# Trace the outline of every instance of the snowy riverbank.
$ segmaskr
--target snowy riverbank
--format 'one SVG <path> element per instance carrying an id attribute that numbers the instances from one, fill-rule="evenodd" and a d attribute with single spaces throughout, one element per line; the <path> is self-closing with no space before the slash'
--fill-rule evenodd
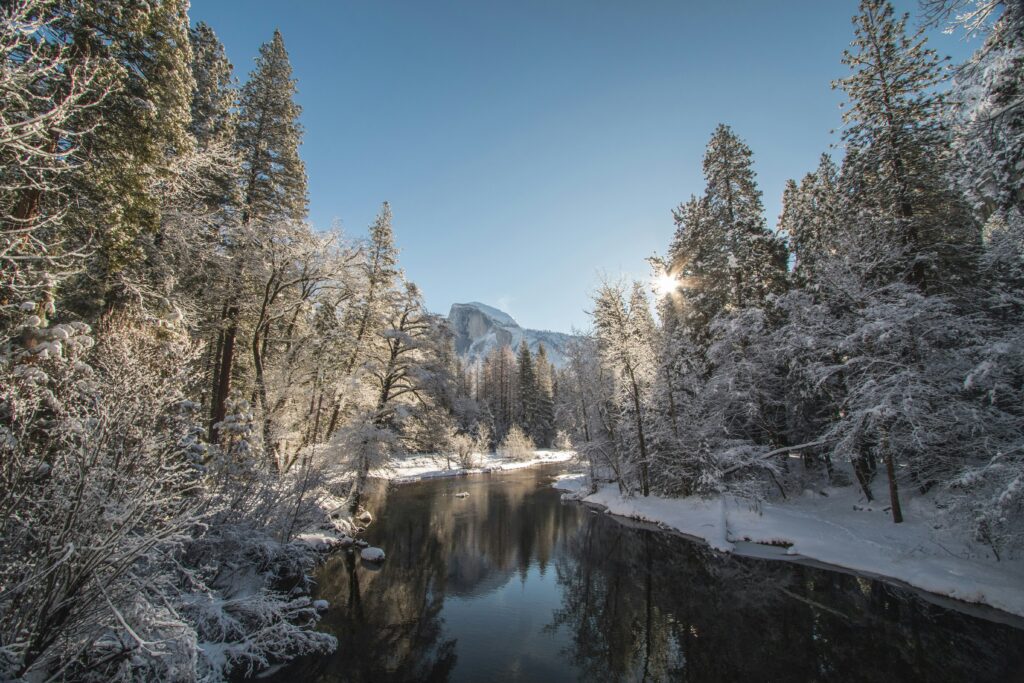
<path id="1" fill-rule="evenodd" d="M 536 450 L 531 458 L 524 460 L 505 459 L 494 453 L 484 454 L 475 454 L 476 468 L 459 468 L 455 456 L 451 456 L 451 466 L 448 467 L 444 456 L 432 455 L 419 455 L 393 461 L 388 468 L 374 471 L 371 476 L 389 480 L 397 484 L 404 484 L 433 478 L 456 477 L 477 474 L 507 471 L 540 465 L 567 462 L 577 455 L 574 451 L 550 450 Z"/>
<path id="2" fill-rule="evenodd" d="M 702 540 L 717 551 L 747 554 L 742 547 L 746 543 L 784 547 L 790 559 L 805 558 L 875 577 L 893 579 L 922 590 L 971 603 L 984 604 L 1024 618 L 1024 560 L 996 562 L 984 549 L 961 542 L 936 524 L 935 510 L 926 499 L 912 499 L 905 508 L 906 522 L 895 525 L 881 504 L 864 505 L 854 487 L 831 488 L 783 503 L 763 503 L 754 510 L 747 501 L 723 498 L 707 500 L 698 498 L 622 497 L 615 485 L 606 485 L 587 496 L 584 475 L 560 477 L 553 486 L 569 493 L 564 497 L 602 506 L 612 514 L 653 523 Z"/>

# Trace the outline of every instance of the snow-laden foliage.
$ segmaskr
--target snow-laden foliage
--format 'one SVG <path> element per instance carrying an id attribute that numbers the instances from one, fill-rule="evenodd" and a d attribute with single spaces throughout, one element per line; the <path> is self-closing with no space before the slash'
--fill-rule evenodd
<path id="1" fill-rule="evenodd" d="M 516 461 L 522 461 L 530 459 L 533 455 L 535 446 L 532 440 L 518 425 L 513 425 L 505 437 L 498 446 L 496 451 L 498 455 L 505 459 Z"/>
<path id="2" fill-rule="evenodd" d="M 777 236 L 766 232 L 749 150 L 726 125 L 716 128 L 704 158 L 706 190 L 675 209 L 676 231 L 664 258 L 653 258 L 658 325 L 636 324 L 647 304 L 628 304 L 623 290 L 603 286 L 595 298 L 593 335 L 570 350 L 558 412 L 580 451 L 591 459 L 591 479 L 613 478 L 625 493 L 661 494 L 783 498 L 823 484 L 856 486 L 866 500 L 883 499 L 896 522 L 903 520 L 907 496 L 928 495 L 951 532 L 975 539 L 980 554 L 1019 555 L 1024 518 L 1024 353 L 1024 222 L 1021 218 L 1019 120 L 1024 103 L 1020 86 L 1020 2 L 929 2 L 933 18 L 956 15 L 971 31 L 988 31 L 985 42 L 968 64 L 958 68 L 951 93 L 940 60 L 885 0 L 864 0 L 854 21 L 854 40 L 842 59 L 851 71 L 835 85 L 846 93 L 841 166 L 824 155 L 815 171 L 786 187 Z M 789 240 L 790 269 L 778 252 L 782 236 Z"/>
<path id="3" fill-rule="evenodd" d="M 180 328 L 121 317 L 106 320 L 98 338 L 84 322 L 39 327 L 34 316 L 26 317 L 19 342 L 4 357 L 0 410 L 4 493 L 0 517 L 4 548 L 0 577 L 5 676 L 28 676 L 63 669 L 65 677 L 84 680 L 221 680 L 236 668 L 254 669 L 299 653 L 332 647 L 332 638 L 308 630 L 317 617 L 303 591 L 291 598 L 286 589 L 303 584 L 314 559 L 306 545 L 287 543 L 293 531 L 315 519 L 316 501 L 302 497 L 317 482 L 279 479 L 251 469 L 250 427 L 244 412 L 232 416 L 224 451 L 205 445 L 198 407 L 181 390 L 190 385 L 195 348 Z"/>

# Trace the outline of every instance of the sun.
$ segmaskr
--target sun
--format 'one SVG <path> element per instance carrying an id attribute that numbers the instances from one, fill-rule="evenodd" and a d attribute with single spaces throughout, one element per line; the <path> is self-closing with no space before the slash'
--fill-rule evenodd
<path id="1" fill-rule="evenodd" d="M 653 287 L 657 295 L 660 297 L 666 296 L 676 291 L 681 284 L 678 278 L 674 277 L 669 273 L 663 271 L 655 276 L 653 280 Z"/>

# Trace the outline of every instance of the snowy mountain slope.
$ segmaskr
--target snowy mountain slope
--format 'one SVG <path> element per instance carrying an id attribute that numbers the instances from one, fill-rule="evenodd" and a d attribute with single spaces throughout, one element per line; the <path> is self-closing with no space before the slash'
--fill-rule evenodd
<path id="1" fill-rule="evenodd" d="M 573 337 L 563 333 L 524 329 L 508 314 L 493 307 L 477 302 L 453 304 L 447 317 L 454 333 L 456 352 L 464 358 L 473 360 L 482 359 L 495 348 L 507 346 L 515 350 L 524 339 L 532 352 L 536 352 L 539 345 L 543 344 L 549 359 L 557 368 L 565 365 L 567 345 Z"/>

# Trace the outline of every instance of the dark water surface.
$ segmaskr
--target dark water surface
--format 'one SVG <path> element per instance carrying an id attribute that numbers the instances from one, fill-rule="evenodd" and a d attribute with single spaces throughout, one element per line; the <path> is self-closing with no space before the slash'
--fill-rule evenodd
<path id="1" fill-rule="evenodd" d="M 512 473 L 427 482 L 379 490 L 370 505 L 378 520 L 366 531 L 367 540 L 386 549 L 388 561 L 377 570 L 346 554 L 335 555 L 319 573 L 319 595 L 332 603 L 319 628 L 337 635 L 340 647 L 333 655 L 303 660 L 274 678 L 283 681 L 662 681 L 1024 681 L 1024 630 L 944 609 L 889 584 L 796 564 L 723 555 L 676 536 L 622 523 L 579 504 L 564 503 L 549 485 L 555 468 L 540 468 Z M 457 491 L 469 491 L 469 498 L 455 498 Z"/>

